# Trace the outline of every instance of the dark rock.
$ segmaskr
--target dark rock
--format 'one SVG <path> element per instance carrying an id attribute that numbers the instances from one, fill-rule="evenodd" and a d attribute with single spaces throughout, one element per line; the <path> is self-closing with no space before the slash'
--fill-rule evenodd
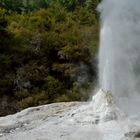
<path id="1" fill-rule="evenodd" d="M 133 138 L 140 138 L 140 131 L 138 132 L 130 132 L 125 134 L 126 137 Z"/>

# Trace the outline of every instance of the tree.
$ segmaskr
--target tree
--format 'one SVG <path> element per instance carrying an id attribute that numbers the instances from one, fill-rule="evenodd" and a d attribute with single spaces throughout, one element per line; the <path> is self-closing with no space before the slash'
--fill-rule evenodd
<path id="1" fill-rule="evenodd" d="M 30 11 L 30 0 L 26 0 L 26 10 L 28 14 Z"/>
<path id="2" fill-rule="evenodd" d="M 15 103 L 19 103 L 13 106 L 24 108 L 41 104 L 62 101 L 85 100 L 88 98 L 88 92 L 96 79 L 96 54 L 98 47 L 98 22 L 96 17 L 97 13 L 92 10 L 85 5 L 85 0 L 21 0 L 22 1 L 23 9 L 18 11 L 11 4 L 17 5 L 14 0 L 2 0 L 1 5 L 6 8 L 0 8 L 0 67 L 3 69 L 0 69 L 0 97 L 5 96 L 10 99 L 12 95 Z"/>
<path id="3" fill-rule="evenodd" d="M 0 7 L 5 8 L 3 9 L 14 11 L 21 12 L 23 7 L 23 5 L 22 0 L 1 0 L 0 3 Z"/>
<path id="4" fill-rule="evenodd" d="M 62 5 L 62 6 L 71 11 L 75 9 L 76 5 L 76 1 L 74 0 L 59 0 L 59 1 Z"/>

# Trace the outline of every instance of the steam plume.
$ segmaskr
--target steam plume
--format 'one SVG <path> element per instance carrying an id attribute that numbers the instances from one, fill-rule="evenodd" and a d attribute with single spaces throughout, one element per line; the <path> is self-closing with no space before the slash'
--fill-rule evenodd
<path id="1" fill-rule="evenodd" d="M 131 102 L 133 100 L 133 103 L 127 101 L 127 102 L 123 103 L 128 109 L 128 103 L 130 108 L 131 106 L 134 111 L 137 107 L 132 107 L 135 104 L 134 102 L 139 103 L 138 98 L 140 91 L 140 1 L 138 0 L 104 0 L 99 6 L 99 10 L 101 13 L 101 27 L 100 40 L 99 63 L 99 83 L 102 88 L 106 90 L 108 90 L 112 92 L 116 98 L 121 99 L 124 97 L 128 98 Z"/>

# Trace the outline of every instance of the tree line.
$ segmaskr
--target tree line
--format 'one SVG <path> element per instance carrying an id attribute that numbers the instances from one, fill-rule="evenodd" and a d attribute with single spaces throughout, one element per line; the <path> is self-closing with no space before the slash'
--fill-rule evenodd
<path id="1" fill-rule="evenodd" d="M 85 101 L 90 97 L 89 93 L 96 83 L 97 75 L 97 62 L 98 40 L 99 27 L 98 20 L 99 15 L 96 10 L 96 8 L 99 2 L 98 0 L 13 0 L 0 0 L 0 104 L 1 106 L 0 115 L 4 115 L 15 112 L 28 107 L 49 103 L 65 101 Z"/>

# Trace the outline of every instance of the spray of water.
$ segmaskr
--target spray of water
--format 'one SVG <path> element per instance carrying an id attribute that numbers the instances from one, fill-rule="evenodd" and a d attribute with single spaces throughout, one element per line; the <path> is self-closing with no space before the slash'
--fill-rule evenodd
<path id="1" fill-rule="evenodd" d="M 101 27 L 100 40 L 99 63 L 99 84 L 103 89 L 111 91 L 119 103 L 120 106 L 124 108 L 127 112 L 139 113 L 140 97 L 139 95 L 140 91 L 140 0 L 104 0 L 99 6 L 99 10 L 101 13 Z"/>

